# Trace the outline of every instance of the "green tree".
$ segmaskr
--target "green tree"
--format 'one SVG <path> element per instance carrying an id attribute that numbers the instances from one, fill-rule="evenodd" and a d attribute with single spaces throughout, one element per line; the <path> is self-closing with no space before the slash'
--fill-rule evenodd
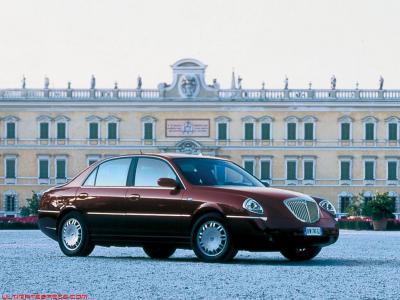
<path id="1" fill-rule="evenodd" d="M 40 195 L 37 193 L 33 191 L 32 192 L 32 198 L 30 198 L 26 199 L 27 203 L 27 206 L 21 207 L 20 214 L 23 217 L 33 215 L 38 215 L 38 212 L 40 200 Z"/>

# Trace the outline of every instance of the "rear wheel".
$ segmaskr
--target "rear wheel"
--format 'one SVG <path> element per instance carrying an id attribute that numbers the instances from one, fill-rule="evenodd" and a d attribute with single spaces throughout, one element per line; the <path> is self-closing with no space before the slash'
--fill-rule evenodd
<path id="1" fill-rule="evenodd" d="M 297 248 L 293 248 L 283 249 L 280 251 L 283 256 L 292 261 L 305 261 L 313 259 L 314 257 L 318 255 L 321 250 L 321 247 L 301 247 Z"/>
<path id="2" fill-rule="evenodd" d="M 232 260 L 238 251 L 234 247 L 232 243 L 231 237 L 224 220 L 219 214 L 211 213 L 203 216 L 194 224 L 192 232 L 192 247 L 197 257 L 206 262 L 224 262 Z"/>
<path id="3" fill-rule="evenodd" d="M 143 247 L 144 252 L 150 257 L 154 259 L 166 259 L 173 255 L 176 250 L 176 248 L 172 246 L 158 245 L 147 245 Z"/>
<path id="4" fill-rule="evenodd" d="M 80 213 L 76 212 L 72 212 L 65 215 L 62 219 L 59 225 L 58 234 L 58 242 L 61 249 L 64 254 L 68 256 L 88 256 L 92 252 L 94 248 L 94 244 L 90 240 L 87 227 L 84 219 Z"/>

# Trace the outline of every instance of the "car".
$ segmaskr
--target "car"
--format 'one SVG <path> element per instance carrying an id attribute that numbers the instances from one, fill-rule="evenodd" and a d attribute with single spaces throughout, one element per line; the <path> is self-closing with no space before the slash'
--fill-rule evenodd
<path id="1" fill-rule="evenodd" d="M 238 165 L 226 159 L 209 156 L 161 153 L 118 156 L 96 162 L 65 184 L 51 188 L 44 192 L 41 198 L 39 212 L 39 227 L 43 233 L 58 242 L 62 252 L 68 256 L 88 256 L 96 246 L 141 246 L 149 257 L 157 259 L 168 259 L 177 248 L 192 249 L 200 260 L 208 262 L 224 262 L 232 260 L 239 250 L 256 251 L 280 251 L 288 260 L 303 261 L 312 259 L 320 252 L 321 248 L 337 241 L 339 234 L 335 208 L 328 200 L 291 191 L 269 187 Z"/>

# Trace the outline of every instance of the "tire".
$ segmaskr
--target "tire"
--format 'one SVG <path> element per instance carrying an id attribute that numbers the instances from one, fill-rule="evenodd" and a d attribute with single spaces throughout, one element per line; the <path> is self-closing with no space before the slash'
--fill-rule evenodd
<path id="1" fill-rule="evenodd" d="M 147 246 L 143 246 L 143 249 L 146 254 L 151 258 L 156 259 L 166 259 L 173 255 L 176 250 L 176 248 L 172 246 L 164 245 L 145 245 Z"/>
<path id="2" fill-rule="evenodd" d="M 231 236 L 224 219 L 222 216 L 216 213 L 209 213 L 199 218 L 193 226 L 191 236 L 192 248 L 197 257 L 204 262 L 227 262 L 233 259 L 238 252 L 235 248 L 232 242 Z"/>
<path id="3" fill-rule="evenodd" d="M 85 220 L 81 214 L 77 212 L 70 212 L 64 216 L 59 224 L 58 231 L 58 241 L 60 248 L 65 255 L 70 256 L 88 256 L 93 250 L 95 246 L 90 240 L 90 238 Z"/>
<path id="4" fill-rule="evenodd" d="M 293 248 L 283 249 L 280 251 L 283 256 L 292 261 L 305 261 L 313 259 L 314 257 L 318 255 L 321 250 L 321 247 L 306 247 L 302 248 Z"/>

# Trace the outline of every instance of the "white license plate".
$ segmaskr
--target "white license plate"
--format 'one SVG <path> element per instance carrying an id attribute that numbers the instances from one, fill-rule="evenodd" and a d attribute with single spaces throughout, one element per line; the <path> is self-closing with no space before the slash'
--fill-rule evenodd
<path id="1" fill-rule="evenodd" d="M 319 227 L 308 227 L 304 228 L 304 235 L 307 236 L 321 236 L 322 234 L 322 229 Z"/>

